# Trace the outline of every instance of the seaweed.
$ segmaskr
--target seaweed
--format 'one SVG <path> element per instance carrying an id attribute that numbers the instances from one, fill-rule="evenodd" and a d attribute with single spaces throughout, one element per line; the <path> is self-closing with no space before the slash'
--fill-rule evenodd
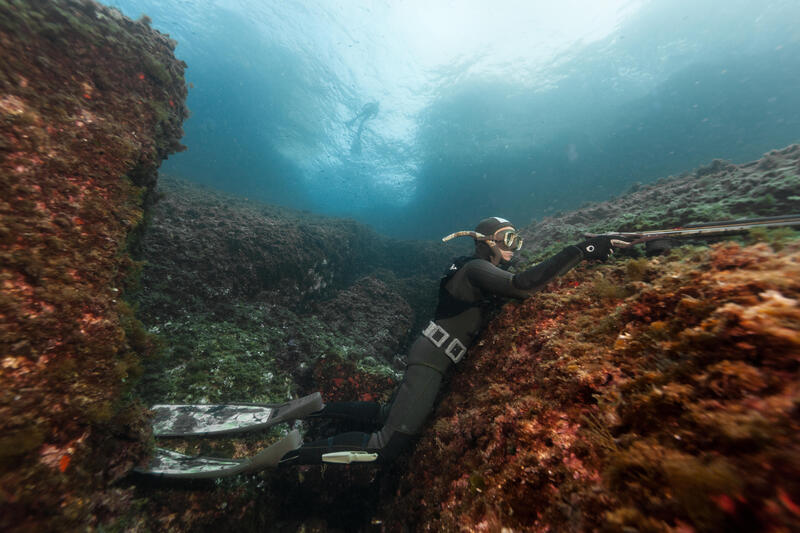
<path id="1" fill-rule="evenodd" d="M 579 515 L 581 528 L 611 532 L 630 527 L 640 531 L 694 530 L 699 531 L 794 529 L 800 525 L 800 514 L 792 512 L 798 499 L 798 438 L 793 378 L 799 366 L 796 355 L 800 341 L 800 240 L 787 238 L 774 248 L 762 242 L 748 247 L 723 242 L 707 248 L 683 248 L 664 257 L 620 260 L 592 268 L 582 265 L 530 300 L 505 306 L 451 382 L 451 388 L 409 462 L 417 467 L 402 476 L 401 491 L 383 509 L 382 518 L 391 523 L 402 519 L 395 509 L 414 509 L 414 518 L 402 518 L 411 528 L 449 530 L 482 527 L 487 516 L 495 516 L 498 526 L 518 530 L 571 530 Z M 465 471 L 478 471 L 485 484 L 478 493 L 473 482 L 463 483 Z M 436 501 L 437 507 L 413 505 L 420 499 Z"/>
<path id="2" fill-rule="evenodd" d="M 0 393 L 2 450 L 0 530 L 92 529 L 122 512 L 130 493 L 111 486 L 146 455 L 149 439 L 143 408 L 130 395 L 141 370 L 139 361 L 157 350 L 157 343 L 147 335 L 124 302 L 126 279 L 136 268 L 125 250 L 129 233 L 141 222 L 144 194 L 125 177 L 136 169 L 142 186 L 153 188 L 156 167 L 167 154 L 179 147 L 185 95 L 184 82 L 161 84 L 139 78 L 131 66 L 138 62 L 133 52 L 145 44 L 149 55 L 176 72 L 183 69 L 163 36 L 143 25 L 121 28 L 109 10 L 93 2 L 69 0 L 0 3 L 0 51 L 3 61 L 0 131 L 4 156 L 0 162 L 2 198 L 15 198 L 14 204 L 0 203 L 0 281 L 3 285 L 0 343 L 3 353 Z M 174 102 L 170 116 L 154 117 L 146 102 Z"/>

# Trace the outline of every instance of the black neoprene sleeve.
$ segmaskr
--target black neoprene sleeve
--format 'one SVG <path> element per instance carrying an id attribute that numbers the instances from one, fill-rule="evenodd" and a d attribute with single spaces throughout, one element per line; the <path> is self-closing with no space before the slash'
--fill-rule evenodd
<path id="1" fill-rule="evenodd" d="M 512 282 L 515 288 L 526 291 L 534 290 L 544 285 L 554 278 L 565 273 L 579 263 L 583 257 L 581 250 L 576 246 L 567 246 L 561 251 L 544 261 L 514 276 Z"/>
<path id="2" fill-rule="evenodd" d="M 469 262 L 463 267 L 470 284 L 490 293 L 507 297 L 526 298 L 530 294 L 526 291 L 520 290 L 515 287 L 513 283 L 513 274 L 494 265 L 488 261 L 484 260 L 474 260 Z"/>
<path id="3" fill-rule="evenodd" d="M 492 264 L 488 261 L 480 260 L 469 261 L 463 268 L 471 284 L 491 293 L 506 297 L 525 298 L 546 284 L 555 277 L 564 273 L 574 267 L 582 258 L 582 252 L 575 246 L 569 246 L 550 258 L 521 273 L 515 275 Z"/>

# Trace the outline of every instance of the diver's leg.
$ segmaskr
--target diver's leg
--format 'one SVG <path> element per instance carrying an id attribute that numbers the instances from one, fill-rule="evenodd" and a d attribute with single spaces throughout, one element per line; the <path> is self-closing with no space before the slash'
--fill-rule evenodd
<path id="1" fill-rule="evenodd" d="M 396 432 L 384 440 L 377 437 L 379 433 L 347 432 L 326 439 L 322 439 L 305 444 L 296 450 L 288 453 L 281 459 L 281 464 L 306 465 L 320 464 L 324 462 L 322 456 L 329 453 L 345 451 L 363 451 L 369 453 L 376 453 L 378 457 L 376 461 L 382 463 L 390 463 L 404 450 L 415 436 Z"/>
<path id="2" fill-rule="evenodd" d="M 379 427 L 385 424 L 396 400 L 401 391 L 410 387 L 407 383 L 409 372 L 408 369 L 403 380 L 393 393 L 388 403 L 382 404 L 375 402 L 336 402 L 326 403 L 323 409 L 305 417 L 307 418 L 330 418 L 365 424 L 369 424 Z M 427 360 L 432 357 L 432 345 L 426 338 L 419 338 L 413 343 L 408 358 L 418 362 L 410 362 L 409 369 L 416 364 L 427 365 Z M 438 383 L 435 388 L 438 392 Z M 418 372 L 412 372 L 416 376 Z M 421 388 L 417 384 L 416 389 Z M 435 365 L 431 365 L 434 369 Z"/>
<path id="3" fill-rule="evenodd" d="M 313 413 L 305 418 L 329 418 L 351 422 L 376 425 L 380 425 L 381 404 L 374 402 L 332 402 L 326 404 L 322 410 Z"/>
<path id="4" fill-rule="evenodd" d="M 409 365 L 406 375 L 391 405 L 384 426 L 378 431 L 372 434 L 359 432 L 346 433 L 308 443 L 284 456 L 281 462 L 285 464 L 318 464 L 322 462 L 322 455 L 338 451 L 364 451 L 378 454 L 378 461 L 385 463 L 394 460 L 420 430 L 432 410 L 442 379 L 442 374 L 434 368 L 420 365 Z"/>
<path id="5" fill-rule="evenodd" d="M 418 434 L 433 409 L 437 394 L 441 386 L 443 374 L 431 367 L 415 364 L 409 364 L 404 379 L 397 391 L 393 400 L 385 414 L 384 428 L 379 433 L 387 429 L 391 432 L 399 432 L 412 435 Z"/>

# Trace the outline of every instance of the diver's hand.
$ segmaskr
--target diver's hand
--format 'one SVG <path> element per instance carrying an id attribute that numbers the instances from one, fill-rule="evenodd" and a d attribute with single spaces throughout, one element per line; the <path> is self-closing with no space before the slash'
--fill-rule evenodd
<path id="1" fill-rule="evenodd" d="M 591 260 L 598 260 L 605 261 L 609 255 L 613 253 L 612 240 L 608 237 L 602 236 L 598 236 L 587 239 L 576 246 L 581 250 L 584 259 Z"/>

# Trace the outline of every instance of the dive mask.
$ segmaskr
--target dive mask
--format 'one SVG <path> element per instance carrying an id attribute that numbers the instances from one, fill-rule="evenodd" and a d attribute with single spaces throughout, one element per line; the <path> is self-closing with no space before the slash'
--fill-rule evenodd
<path id="1" fill-rule="evenodd" d="M 520 250 L 523 244 L 523 239 L 515 229 L 511 229 L 501 231 L 495 240 L 500 248 L 512 251 L 516 251 Z"/>

